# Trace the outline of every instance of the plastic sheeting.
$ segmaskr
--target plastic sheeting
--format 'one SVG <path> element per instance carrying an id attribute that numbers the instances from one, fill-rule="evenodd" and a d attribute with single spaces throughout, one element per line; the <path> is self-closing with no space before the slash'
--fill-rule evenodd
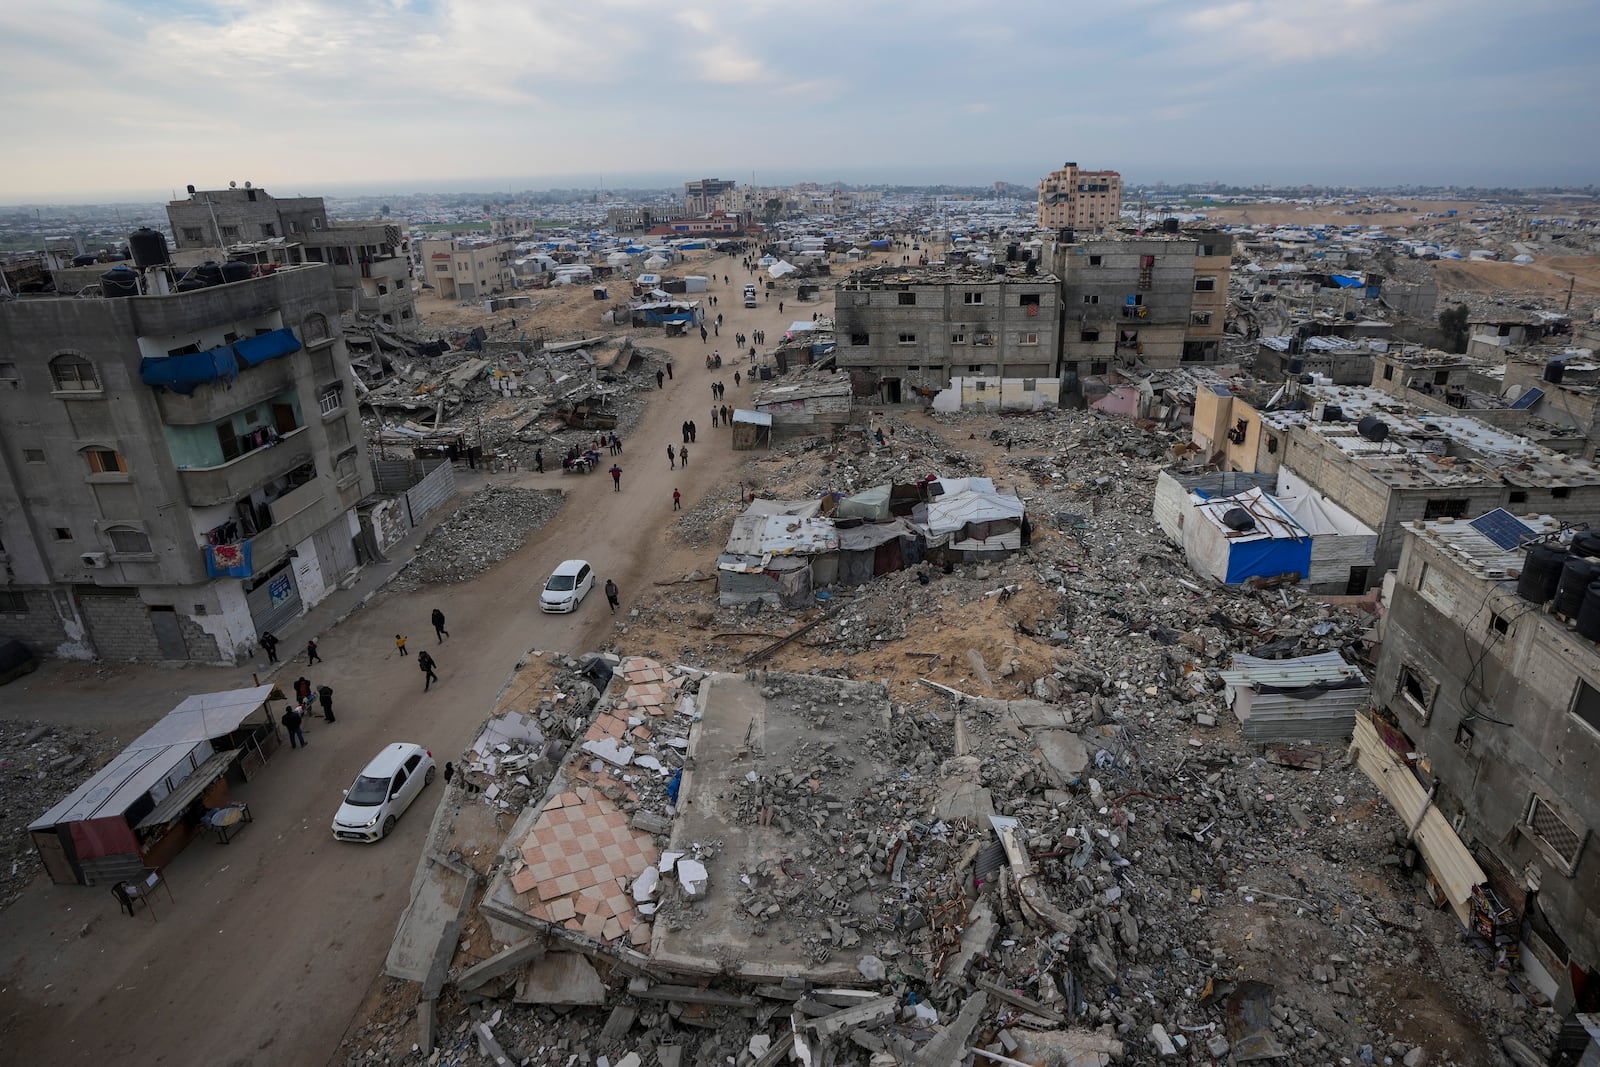
<path id="1" fill-rule="evenodd" d="M 235 342 L 233 347 L 239 358 L 247 367 L 253 367 L 272 359 L 279 358 L 299 350 L 302 346 L 291 330 L 286 328 L 282 328 Z"/>
<path id="2" fill-rule="evenodd" d="M 232 345 L 198 353 L 142 359 L 140 365 L 140 380 L 153 387 L 167 389 L 185 396 L 190 395 L 201 385 L 221 380 L 232 382 L 239 374 L 239 362 Z"/>

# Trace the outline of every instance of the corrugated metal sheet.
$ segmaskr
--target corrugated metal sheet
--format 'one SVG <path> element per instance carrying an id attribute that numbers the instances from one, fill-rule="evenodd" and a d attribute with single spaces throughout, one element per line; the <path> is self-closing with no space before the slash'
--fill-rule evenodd
<path id="1" fill-rule="evenodd" d="M 838 540 L 831 520 L 780 515 L 746 515 L 736 517 L 724 551 L 732 555 L 760 556 L 821 553 L 838 550 Z"/>
<path id="2" fill-rule="evenodd" d="M 1290 660 L 1274 661 L 1239 655 L 1233 657 L 1232 669 L 1220 673 L 1227 686 L 1226 696 L 1241 724 L 1241 735 L 1250 742 L 1341 740 L 1351 735 L 1357 710 L 1370 704 L 1370 689 L 1364 684 L 1337 689 L 1329 689 L 1309 695 L 1266 690 L 1309 690 L 1326 684 L 1362 680 L 1363 674 L 1334 651 Z"/>
<path id="3" fill-rule="evenodd" d="M 413 524 L 419 523 L 423 518 L 447 502 L 455 493 L 453 465 L 447 461 L 438 461 L 424 478 L 405 492 L 410 509 L 411 520 Z"/>
<path id="4" fill-rule="evenodd" d="M 1352 748 L 1358 765 L 1390 802 L 1400 819 L 1409 826 L 1418 825 L 1414 839 L 1431 873 L 1443 890 L 1459 920 L 1465 925 L 1470 922 L 1470 901 L 1473 887 L 1486 881 L 1487 877 L 1438 808 L 1431 805 L 1423 787 L 1407 766 L 1387 747 L 1367 717 L 1361 715 L 1356 721 Z"/>
<path id="5" fill-rule="evenodd" d="M 1272 660 L 1236 654 L 1232 658 L 1229 670 L 1221 672 L 1222 679 L 1232 688 L 1258 684 L 1281 688 L 1311 685 L 1362 676 L 1359 669 L 1350 664 L 1336 651 L 1283 660 Z"/>

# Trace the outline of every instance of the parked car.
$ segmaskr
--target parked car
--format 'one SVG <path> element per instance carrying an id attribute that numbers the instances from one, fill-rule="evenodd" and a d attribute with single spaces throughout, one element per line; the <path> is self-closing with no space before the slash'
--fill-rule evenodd
<path id="1" fill-rule="evenodd" d="M 430 751 L 415 743 L 391 743 L 371 760 L 347 790 L 332 823 L 333 835 L 340 840 L 372 842 L 388 836 L 400 816 L 436 774 L 436 767 Z"/>
<path id="2" fill-rule="evenodd" d="M 556 567 L 547 581 L 541 594 L 540 605 L 542 611 L 556 613 L 574 612 L 594 585 L 593 567 L 585 560 L 566 560 Z"/>

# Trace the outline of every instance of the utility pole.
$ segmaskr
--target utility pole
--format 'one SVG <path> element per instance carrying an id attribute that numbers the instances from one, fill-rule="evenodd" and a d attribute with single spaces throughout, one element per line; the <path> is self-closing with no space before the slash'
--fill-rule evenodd
<path id="1" fill-rule="evenodd" d="M 1575 273 L 1569 279 L 1569 287 L 1564 310 L 1569 311 L 1571 307 L 1576 279 Z"/>

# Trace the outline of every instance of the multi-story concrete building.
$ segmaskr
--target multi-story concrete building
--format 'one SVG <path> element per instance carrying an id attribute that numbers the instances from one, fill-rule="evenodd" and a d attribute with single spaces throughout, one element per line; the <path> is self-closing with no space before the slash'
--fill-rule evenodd
<path id="1" fill-rule="evenodd" d="M 1081 170 L 1076 163 L 1068 162 L 1059 170 L 1052 172 L 1040 181 L 1038 189 L 1038 224 L 1040 228 L 1057 230 L 1068 228 L 1096 231 L 1115 225 L 1120 219 L 1122 191 L 1122 182 L 1119 172 Z"/>
<path id="2" fill-rule="evenodd" d="M 737 210 L 734 200 L 735 181 L 729 180 L 705 178 L 685 183 L 685 213 L 689 215 L 704 215 L 715 211 L 728 212 Z"/>
<path id="3" fill-rule="evenodd" d="M 656 209 L 642 206 L 625 206 L 621 207 L 608 208 L 606 213 L 607 227 L 617 232 L 632 232 L 646 230 L 655 225 L 664 215 Z"/>
<path id="4" fill-rule="evenodd" d="M 1600 648 L 1538 602 L 1519 597 L 1516 576 L 1531 562 L 1518 543 L 1526 536 L 1552 540 L 1558 523 L 1543 515 L 1516 520 L 1502 514 L 1482 531 L 1462 522 L 1426 522 L 1407 527 L 1372 691 L 1405 736 L 1403 751 L 1415 753 L 1412 769 L 1474 854 L 1495 896 L 1520 919 L 1523 962 L 1561 1014 L 1573 1008 L 1577 985 L 1600 983 L 1600 850 L 1592 839 L 1600 821 Z"/>
<path id="5" fill-rule="evenodd" d="M 276 198 L 248 183 L 242 188 L 196 191 L 191 185 L 188 199 L 169 201 L 167 212 L 179 259 L 194 259 L 211 252 L 221 259 L 242 257 L 252 262 L 267 260 L 287 264 L 328 263 L 343 315 L 369 317 L 399 330 L 410 330 L 416 323 L 409 245 L 402 226 L 384 221 L 329 221 L 322 197 Z"/>
<path id="6" fill-rule="evenodd" d="M 1417 520 L 1475 516 L 1501 506 L 1521 514 L 1536 509 L 1570 521 L 1588 521 L 1600 512 L 1600 469 L 1472 417 L 1438 415 L 1408 407 L 1396 397 L 1369 387 L 1293 387 L 1272 410 L 1263 410 L 1226 388 L 1196 392 L 1194 442 L 1219 469 L 1279 474 L 1278 493 L 1289 497 L 1319 492 L 1378 532 L 1379 542 L 1363 588 L 1373 585 L 1398 564 L 1404 525 Z"/>
<path id="7" fill-rule="evenodd" d="M 952 377 L 1055 378 L 1059 348 L 1059 285 L 1054 275 L 1027 272 L 1037 264 L 1005 263 L 990 266 L 886 267 L 856 272 L 835 288 L 836 367 L 851 374 L 858 396 L 871 395 L 889 404 L 925 397 L 949 386 Z"/>
<path id="8" fill-rule="evenodd" d="M 439 239 L 420 241 L 421 277 L 425 283 L 432 286 L 440 298 L 467 301 L 478 299 L 516 289 L 514 265 L 516 255 L 513 242 L 455 239 Z"/>
<path id="9" fill-rule="evenodd" d="M 98 298 L 30 297 L 0 303 L 0 629 L 46 655 L 232 664 L 253 650 L 262 631 L 279 626 L 320 600 L 357 566 L 355 504 L 373 490 L 330 266 L 305 263 L 264 276 L 179 293 Z"/>
<path id="10" fill-rule="evenodd" d="M 1061 280 L 1063 316 L 1063 371 L 1069 375 L 1100 375 L 1117 366 L 1173 367 L 1183 363 L 1218 361 L 1230 278 L 1232 237 L 1209 231 L 1152 232 L 1141 235 L 1115 232 L 1096 237 L 1063 231 L 1047 253 L 1053 271 Z"/>

